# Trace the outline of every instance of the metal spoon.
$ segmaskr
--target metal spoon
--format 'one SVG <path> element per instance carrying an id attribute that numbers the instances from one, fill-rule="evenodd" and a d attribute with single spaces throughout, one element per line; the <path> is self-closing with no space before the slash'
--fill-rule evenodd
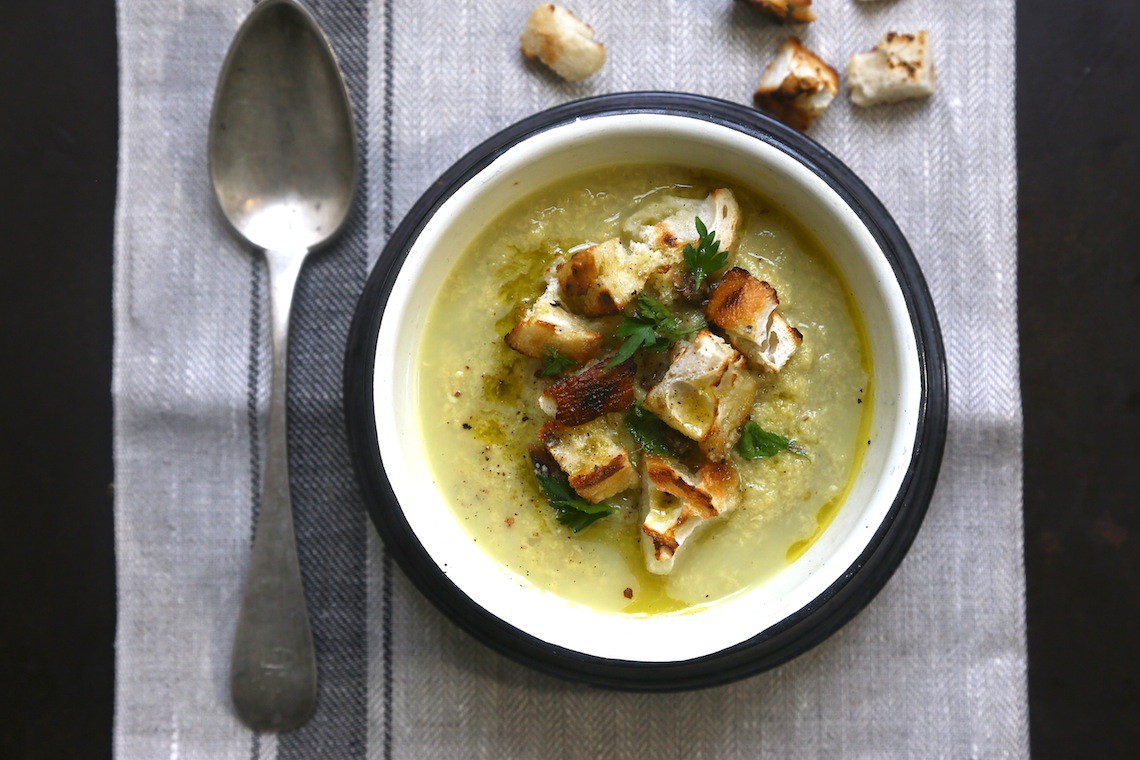
<path id="1" fill-rule="evenodd" d="M 289 316 L 296 281 L 307 255 L 333 238 L 348 216 L 357 181 L 356 138 L 348 95 L 331 47 L 310 13 L 294 0 L 264 0 L 253 10 L 236 35 L 224 63 L 217 86 L 209 132 L 209 164 L 213 186 L 222 211 L 236 233 L 264 253 L 269 268 L 272 335 L 272 366 L 267 448 L 261 507 L 232 655 L 231 691 L 237 714 L 248 727 L 261 731 L 287 731 L 303 725 L 312 714 L 316 703 L 316 662 L 294 535 L 286 450 L 286 371 Z"/>

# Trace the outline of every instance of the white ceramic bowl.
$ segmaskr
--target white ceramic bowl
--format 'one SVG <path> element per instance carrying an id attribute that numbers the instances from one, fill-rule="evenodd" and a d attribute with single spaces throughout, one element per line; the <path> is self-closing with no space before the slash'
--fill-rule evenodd
<path id="1" fill-rule="evenodd" d="M 411 211 L 384 251 L 358 308 L 346 368 L 346 398 L 353 453 L 375 524 L 402 568 L 442 610 L 481 639 L 511 656 L 550 672 L 603 685 L 652 689 L 686 688 L 725 681 L 774 665 L 808 648 L 850 618 L 881 587 L 910 544 L 933 490 L 945 434 L 946 402 L 944 360 L 933 308 L 910 250 L 884 209 L 851 173 L 814 143 L 747 108 L 696 96 L 644 93 L 591 99 L 546 112 L 510 128 L 473 151 L 448 172 Z M 769 580 L 707 608 L 687 614 L 635 617 L 599 612 L 538 589 L 483 552 L 463 528 L 434 485 L 418 424 L 417 356 L 423 328 L 442 278 L 487 223 L 516 201 L 563 177 L 620 163 L 678 163 L 717 173 L 775 200 L 815 234 L 838 266 L 865 318 L 875 370 L 872 439 L 853 489 L 831 525 L 802 557 Z"/>

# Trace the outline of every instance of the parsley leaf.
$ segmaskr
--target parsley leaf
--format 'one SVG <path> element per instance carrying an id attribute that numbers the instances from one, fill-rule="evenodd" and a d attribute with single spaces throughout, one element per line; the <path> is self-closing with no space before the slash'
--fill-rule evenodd
<path id="1" fill-rule="evenodd" d="M 571 528 L 574 533 L 578 533 L 598 520 L 613 514 L 616 510 L 604 503 L 594 504 L 582 499 L 570 486 L 566 480 L 553 474 L 545 467 L 537 464 L 534 469 L 535 475 L 544 494 L 557 513 L 558 522 Z"/>
<path id="2" fill-rule="evenodd" d="M 660 302 L 644 294 L 638 295 L 638 311 L 645 319 L 650 320 L 657 328 L 667 328 L 676 324 L 676 320 L 666 306 Z"/>
<path id="3" fill-rule="evenodd" d="M 773 457 L 783 451 L 787 451 L 798 456 L 809 457 L 805 448 L 794 441 L 780 435 L 763 430 L 756 422 L 749 421 L 745 426 L 740 439 L 736 446 L 737 453 L 742 457 L 749 460 Z"/>
<path id="4" fill-rule="evenodd" d="M 578 533 L 591 525 L 595 522 L 611 514 L 615 511 L 611 508 L 607 507 L 605 512 L 591 513 L 586 513 L 573 509 L 568 509 L 556 507 L 558 513 L 556 518 L 560 524 L 570 527 L 574 533 Z"/>
<path id="5" fill-rule="evenodd" d="M 644 347 L 653 348 L 656 344 L 657 338 L 652 324 L 642 321 L 640 317 L 635 316 L 631 317 L 627 316 L 615 331 L 615 335 L 624 339 L 613 358 L 606 367 L 610 368 L 618 366 L 633 356 L 636 351 Z"/>
<path id="6" fill-rule="evenodd" d="M 607 366 L 614 367 L 629 359 L 640 349 L 663 350 L 675 341 L 701 329 L 703 324 L 690 328 L 683 327 L 664 304 L 642 293 L 637 296 L 637 307 L 632 315 L 626 315 L 614 334 L 624 339 L 616 354 Z"/>
<path id="7" fill-rule="evenodd" d="M 625 425 L 643 450 L 660 455 L 675 455 L 666 442 L 666 436 L 669 430 L 664 422 L 640 405 L 635 403 L 630 408 L 625 417 Z"/>
<path id="8" fill-rule="evenodd" d="M 700 287 L 703 280 L 707 277 L 726 266 L 728 258 L 727 252 L 719 250 L 720 243 L 715 236 L 715 232 L 709 232 L 700 218 L 696 216 L 695 224 L 699 237 L 696 249 L 692 244 L 686 244 L 683 253 L 685 262 L 687 267 L 694 277 L 696 289 Z"/>
<path id="9" fill-rule="evenodd" d="M 538 374 L 543 377 L 552 377 L 561 374 L 577 364 L 571 359 L 560 352 L 552 346 L 548 346 L 542 359 L 543 365 Z"/>

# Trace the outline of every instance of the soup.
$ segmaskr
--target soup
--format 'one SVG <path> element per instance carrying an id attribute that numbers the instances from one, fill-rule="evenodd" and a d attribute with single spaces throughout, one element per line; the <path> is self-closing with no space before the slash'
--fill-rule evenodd
<path id="1" fill-rule="evenodd" d="M 856 306 L 841 278 L 811 234 L 767 198 L 718 177 L 677 167 L 630 165 L 593 171 L 539 190 L 490 221 L 444 278 L 425 327 L 418 363 L 419 412 L 425 451 L 437 487 L 475 544 L 533 586 L 607 613 L 639 615 L 694 611 L 763 581 L 797 559 L 834 518 L 859 467 L 868 439 L 872 375 L 869 351 Z M 686 431 L 705 414 L 676 393 L 654 406 L 655 389 L 668 386 L 684 358 L 701 355 L 705 344 L 729 357 L 749 390 L 745 423 L 718 441 Z M 575 494 L 564 479 L 557 485 L 581 509 L 595 502 L 609 512 L 599 519 L 552 502 L 548 481 L 536 477 L 536 444 L 542 439 L 558 458 L 557 434 L 591 426 L 628 460 L 617 493 L 588 491 L 582 479 Z M 657 257 L 656 244 L 673 246 L 669 259 L 654 258 L 622 299 L 596 298 L 597 289 L 561 299 L 550 296 L 585 253 L 602 263 L 607 246 Z M 624 367 L 637 372 L 633 404 L 620 400 L 562 425 L 551 422 L 551 385 L 591 370 L 610 379 Z M 743 292 L 778 294 L 777 321 L 802 340 L 778 368 L 761 366 L 780 350 L 765 344 L 757 358 L 747 335 L 723 317 L 739 299 L 722 297 L 735 281 Z M 657 490 L 648 510 L 649 465 L 676 466 L 681 486 L 704 494 L 712 509 L 687 524 L 696 527 L 678 547 L 646 527 L 676 514 L 672 493 Z M 591 313 L 567 317 L 598 340 L 561 343 L 540 353 L 518 338 L 520 323 L 548 305 Z M 661 231 L 691 208 L 718 216 L 717 193 L 728 194 L 736 221 L 730 230 L 707 224 L 710 235 L 687 241 Z M 707 471 L 730 473 L 732 498 L 719 513 L 715 493 L 696 481 Z M 643 431 L 655 431 L 669 456 L 656 456 Z M 718 260 L 715 242 L 727 244 L 727 260 Z M 555 412 L 561 420 L 568 408 L 561 396 Z M 631 339 L 641 347 L 627 359 Z M 698 275 L 702 258 L 712 271 Z M 604 262 L 591 275 L 605 276 Z"/>

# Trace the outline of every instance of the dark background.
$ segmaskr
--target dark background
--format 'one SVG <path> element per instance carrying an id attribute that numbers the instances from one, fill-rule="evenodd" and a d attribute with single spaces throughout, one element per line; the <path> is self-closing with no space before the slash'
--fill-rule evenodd
<path id="1" fill-rule="evenodd" d="M 1124 0 L 1083 3 L 1037 0 L 1019 4 L 1017 71 L 1021 365 L 1025 416 L 1025 557 L 1028 589 L 1031 750 L 1036 757 L 1134 757 L 1140 754 L 1140 524 L 1140 307 L 1140 2 Z M 6 4 L 0 40 L 0 758 L 92 758 L 110 755 L 113 700 L 115 606 L 111 458 L 111 273 L 117 139 L 117 72 L 114 5 L 107 0 L 42 0 Z"/>
<path id="2" fill-rule="evenodd" d="M 1038 757 L 1140 757 L 1140 392 L 1140 4 L 1137 0 L 1079 3 L 1034 0 L 1018 3 L 1019 266 L 1021 363 L 1025 434 L 1025 553 L 1028 593 L 1029 684 L 1032 751 Z"/>

